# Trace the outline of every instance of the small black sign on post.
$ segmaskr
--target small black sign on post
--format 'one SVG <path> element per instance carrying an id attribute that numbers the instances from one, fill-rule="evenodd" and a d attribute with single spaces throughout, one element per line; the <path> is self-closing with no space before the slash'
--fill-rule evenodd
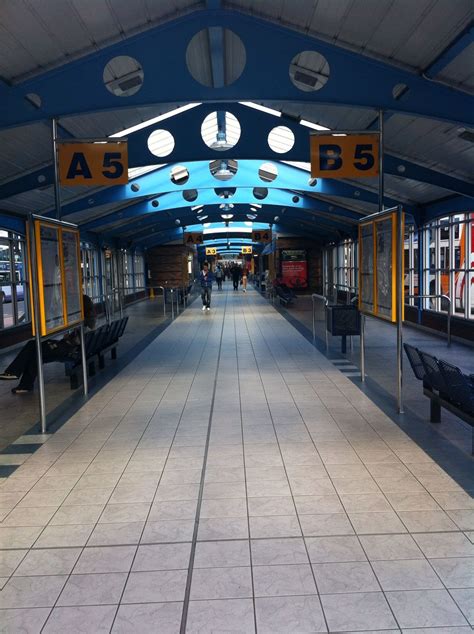
<path id="1" fill-rule="evenodd" d="M 342 336 L 341 347 L 341 351 L 343 355 L 346 351 L 346 336 L 359 336 L 361 333 L 361 319 L 360 312 L 356 306 L 350 305 L 327 305 L 327 318 L 326 329 L 334 336 Z"/>

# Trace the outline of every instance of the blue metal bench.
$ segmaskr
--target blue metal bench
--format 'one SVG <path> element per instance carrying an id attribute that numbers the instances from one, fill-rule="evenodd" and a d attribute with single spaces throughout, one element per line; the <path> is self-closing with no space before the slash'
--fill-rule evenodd
<path id="1" fill-rule="evenodd" d="M 441 422 L 441 407 L 451 412 L 472 427 L 472 451 L 474 455 L 474 377 L 465 374 L 457 367 L 445 361 L 439 359 L 410 345 L 405 343 L 404 348 L 416 378 L 423 382 L 423 394 L 430 399 L 430 422 L 435 423 Z"/>

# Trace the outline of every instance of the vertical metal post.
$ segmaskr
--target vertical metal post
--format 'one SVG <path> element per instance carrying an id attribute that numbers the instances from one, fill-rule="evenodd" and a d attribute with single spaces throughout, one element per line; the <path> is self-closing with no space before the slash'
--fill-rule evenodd
<path id="1" fill-rule="evenodd" d="M 17 290 L 16 267 L 14 251 L 13 243 L 10 239 L 9 244 L 10 263 L 11 279 L 11 288 L 12 310 L 13 324 L 16 325 L 18 324 L 18 311 Z M 24 299 L 25 304 L 27 299 Z"/>
<path id="2" fill-rule="evenodd" d="M 313 337 L 312 339 L 314 344 L 315 340 L 315 303 L 313 295 L 312 298 L 312 332 Z"/>
<path id="3" fill-rule="evenodd" d="M 383 156 L 384 152 L 384 118 L 383 111 L 381 108 L 379 111 L 379 211 L 382 211 L 384 208 L 384 160 Z"/>
<path id="4" fill-rule="evenodd" d="M 83 378 L 83 390 L 84 396 L 88 396 L 88 387 L 87 364 L 85 344 L 84 329 L 84 324 L 80 324 L 80 338 L 81 354 L 81 358 Z"/>
<path id="5" fill-rule="evenodd" d="M 56 118 L 52 118 L 51 122 L 52 136 L 53 161 L 54 171 L 54 183 L 55 203 L 56 217 L 59 221 L 61 218 L 61 198 L 60 193 L 59 172 L 57 150 L 57 122 Z"/>
<path id="6" fill-rule="evenodd" d="M 170 289 L 171 303 L 171 316 L 173 320 L 174 318 L 174 300 L 173 296 L 174 290 L 173 288 Z"/>
<path id="7" fill-rule="evenodd" d="M 361 321 L 360 326 L 361 330 L 360 331 L 360 361 L 361 381 L 365 383 L 365 316 L 362 312 L 360 316 Z"/>
<path id="8" fill-rule="evenodd" d="M 449 289 L 447 294 L 449 298 L 448 306 L 447 329 L 447 342 L 448 348 L 451 344 L 451 317 L 453 312 L 452 308 L 456 301 L 455 274 L 455 244 L 454 233 L 455 229 L 454 224 L 450 221 L 449 228 L 449 258 L 448 262 L 449 272 Z"/>
<path id="9" fill-rule="evenodd" d="M 45 434 L 47 429 L 46 416 L 46 412 L 43 365 L 42 360 L 41 321 L 40 322 L 39 294 L 37 268 L 35 230 L 34 222 L 31 213 L 28 220 L 28 224 L 30 251 L 28 255 L 31 259 L 31 264 L 30 268 L 32 276 L 30 282 L 32 286 L 33 307 L 35 332 L 35 344 L 37 361 L 40 417 L 41 433 Z"/>
<path id="10" fill-rule="evenodd" d="M 397 398 L 398 413 L 404 414 L 403 405 L 403 314 L 403 282 L 402 277 L 403 249 L 404 245 L 402 208 L 399 204 L 397 211 L 397 260 L 396 283 L 396 305 L 397 327 Z"/>
<path id="11" fill-rule="evenodd" d="M 447 326 L 447 346 L 450 347 L 451 345 L 451 328 L 452 308 L 452 304 L 451 299 L 448 303 L 448 307 Z"/>

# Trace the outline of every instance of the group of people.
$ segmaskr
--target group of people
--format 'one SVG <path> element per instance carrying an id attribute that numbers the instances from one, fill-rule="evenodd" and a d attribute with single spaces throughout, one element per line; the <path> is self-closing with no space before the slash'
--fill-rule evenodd
<path id="1" fill-rule="evenodd" d="M 214 272 L 211 271 L 208 262 L 204 262 L 200 275 L 200 280 L 202 303 L 202 311 L 210 310 L 212 290 L 212 285 L 215 280 L 219 291 L 222 290 L 222 285 L 226 278 L 232 279 L 234 290 L 238 290 L 240 283 L 244 293 L 247 292 L 247 287 L 249 272 L 246 266 L 242 267 L 237 264 L 227 267 L 222 267 L 219 263 L 216 267 Z"/>

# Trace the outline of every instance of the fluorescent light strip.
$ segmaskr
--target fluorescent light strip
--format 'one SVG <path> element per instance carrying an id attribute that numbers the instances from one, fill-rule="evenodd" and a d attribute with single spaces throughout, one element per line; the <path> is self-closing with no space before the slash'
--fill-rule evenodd
<path id="1" fill-rule="evenodd" d="M 194 108 L 201 105 L 201 101 L 196 103 L 192 103 L 176 108 L 173 110 L 153 118 L 114 134 L 110 135 L 109 138 L 119 138 L 131 133 L 142 129 L 160 122 L 180 114 L 186 111 Z"/>
<path id="2" fill-rule="evenodd" d="M 266 107 L 256 103 L 252 102 L 247 102 L 241 101 L 238 103 L 247 107 L 255 109 L 272 115 L 277 117 L 281 117 L 282 113 L 274 109 Z"/>
<path id="3" fill-rule="evenodd" d="M 309 128 L 317 130 L 326 131 L 330 130 L 330 128 L 322 126 L 318 124 L 316 124 L 307 120 L 302 119 L 298 122 L 302 125 Z"/>

